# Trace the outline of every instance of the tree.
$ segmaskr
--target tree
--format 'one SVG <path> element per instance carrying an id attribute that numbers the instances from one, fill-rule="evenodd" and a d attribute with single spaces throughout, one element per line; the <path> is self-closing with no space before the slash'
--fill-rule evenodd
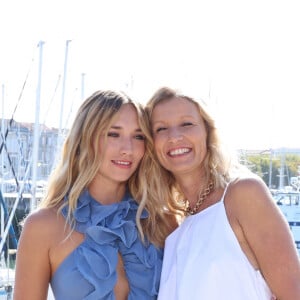
<path id="1" fill-rule="evenodd" d="M 300 155 L 294 154 L 278 154 L 272 155 L 264 153 L 254 154 L 248 154 L 244 152 L 240 157 L 240 162 L 248 168 L 254 173 L 261 177 L 267 185 L 271 188 L 278 188 L 280 184 L 280 169 L 283 168 L 283 180 L 284 186 L 291 185 L 290 180 L 291 177 L 296 177 L 300 175 Z M 272 178 L 270 179 L 270 173 Z"/>

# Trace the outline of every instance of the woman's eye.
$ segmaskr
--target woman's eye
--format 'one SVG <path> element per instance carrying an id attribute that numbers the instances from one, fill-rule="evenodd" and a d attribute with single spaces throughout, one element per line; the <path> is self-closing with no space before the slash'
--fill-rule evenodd
<path id="1" fill-rule="evenodd" d="M 145 136 L 141 134 L 137 135 L 134 137 L 138 140 L 140 140 L 144 141 L 145 140 Z"/>
<path id="2" fill-rule="evenodd" d="M 166 130 L 166 127 L 159 127 L 154 131 L 157 133 L 161 131 Z"/>
<path id="3" fill-rule="evenodd" d="M 183 127 L 187 126 L 191 126 L 194 124 L 190 122 L 184 122 L 182 125 Z"/>
<path id="4" fill-rule="evenodd" d="M 115 132 L 108 132 L 108 137 L 119 137 L 119 134 Z"/>

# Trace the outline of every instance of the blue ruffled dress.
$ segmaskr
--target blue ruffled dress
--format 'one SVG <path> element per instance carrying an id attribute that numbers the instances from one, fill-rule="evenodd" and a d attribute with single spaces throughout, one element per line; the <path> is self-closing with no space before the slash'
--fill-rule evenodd
<path id="1" fill-rule="evenodd" d="M 128 300 L 140 300 L 157 299 L 162 263 L 163 250 L 157 248 L 151 243 L 144 244 L 140 241 L 135 220 L 138 205 L 128 193 L 124 197 L 121 202 L 108 205 L 102 205 L 90 196 L 86 189 L 79 198 L 77 208 L 74 215 L 76 222 L 76 231 L 85 234 L 85 239 L 60 265 L 54 274 L 51 280 L 51 287 L 56 300 L 99 300 L 103 299 L 107 300 L 111 300 L 115 299 L 113 290 L 116 283 L 117 277 L 116 269 L 118 261 L 118 252 L 122 255 L 124 266 L 130 289 Z M 62 213 L 66 218 L 67 212 L 67 207 L 63 209 Z M 147 213 L 145 210 L 140 218 L 147 218 Z"/>

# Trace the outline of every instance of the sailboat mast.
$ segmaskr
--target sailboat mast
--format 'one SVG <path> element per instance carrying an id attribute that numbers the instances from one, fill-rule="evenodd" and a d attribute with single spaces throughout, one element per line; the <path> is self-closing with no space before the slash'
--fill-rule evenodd
<path id="1" fill-rule="evenodd" d="M 81 76 L 81 100 L 83 101 L 85 97 L 85 73 L 82 73 Z"/>
<path id="2" fill-rule="evenodd" d="M 37 173 L 39 149 L 39 129 L 40 123 L 39 125 L 40 104 L 41 86 L 42 68 L 43 46 L 44 42 L 40 41 L 38 45 L 39 49 L 39 58 L 38 75 L 38 79 L 36 91 L 36 102 L 35 115 L 34 134 L 33 151 L 32 156 L 33 154 L 32 169 L 32 188 L 31 186 L 32 196 L 30 206 L 30 211 L 31 211 L 35 209 L 37 205 L 36 196 L 36 189 Z"/>
<path id="3" fill-rule="evenodd" d="M 284 178 L 285 174 L 284 174 L 285 158 L 285 151 L 283 148 L 281 155 L 280 163 L 279 178 L 279 190 L 283 190 L 284 188 L 284 182 L 285 182 Z"/>
<path id="4" fill-rule="evenodd" d="M 65 92 L 66 80 L 67 70 L 68 52 L 69 44 L 71 41 L 72 40 L 68 40 L 66 41 L 65 52 L 64 66 L 63 75 L 62 89 L 61 98 L 61 107 L 60 111 L 59 128 L 59 132 L 58 130 L 59 138 L 59 142 L 63 142 L 62 141 L 62 124 L 64 109 Z M 62 143 L 59 143 L 58 146 L 60 149 L 61 144 Z"/>
<path id="5" fill-rule="evenodd" d="M 62 123 L 64 111 L 65 90 L 66 82 L 67 69 L 68 53 L 69 43 L 72 41 L 70 40 L 66 40 L 65 51 L 64 66 L 62 82 L 61 102 L 61 103 L 59 119 L 58 133 L 57 137 L 56 150 L 56 156 L 52 167 L 55 167 L 59 159 L 62 146 L 63 138 L 63 132 Z"/>
<path id="6" fill-rule="evenodd" d="M 270 156 L 269 171 L 269 183 L 268 185 L 270 190 L 272 187 L 272 178 L 273 162 L 273 149 L 270 149 Z"/>

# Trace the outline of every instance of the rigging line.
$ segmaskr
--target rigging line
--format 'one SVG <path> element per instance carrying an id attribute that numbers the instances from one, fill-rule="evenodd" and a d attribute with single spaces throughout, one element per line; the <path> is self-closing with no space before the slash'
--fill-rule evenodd
<path id="1" fill-rule="evenodd" d="M 7 148 L 7 144 L 5 143 L 4 142 L 4 147 L 6 151 L 8 159 L 9 164 L 15 181 L 16 182 L 17 190 L 18 192 L 20 189 L 20 182 L 19 182 L 17 177 L 16 174 L 11 158 L 9 152 Z M 23 201 L 24 200 L 23 196 L 23 192 L 24 188 L 21 187 L 21 192 L 19 198 L 19 202 Z M 24 163 L 25 161 L 25 169 L 26 171 L 29 167 L 29 162 L 26 164 L 25 160 L 24 160 L 22 151 L 19 149 L 21 153 L 23 161 Z M 3 141 L 3 136 L 1 132 L 1 137 Z M 27 178 L 24 178 L 24 180 L 23 187 L 26 179 Z M 18 144 L 20 147 L 19 138 L 18 140 Z M 29 153 L 30 155 L 30 152 Z"/>
<path id="2" fill-rule="evenodd" d="M 13 165 L 11 157 L 8 150 L 6 142 L 5 143 L 4 138 L 1 132 L 1 137 L 4 142 L 4 146 L 7 156 L 10 168 L 13 174 L 14 179 L 16 183 L 17 188 L 19 189 L 20 186 L 18 178 L 16 174 L 16 172 Z M 19 148 L 19 152 L 21 159 L 21 161 L 25 167 L 25 169 L 26 169 L 29 163 L 25 161 L 23 153 L 21 144 L 20 143 L 20 139 L 18 135 L 17 136 L 17 141 Z M 29 145 L 30 147 L 30 144 Z"/>
<path id="3" fill-rule="evenodd" d="M 61 78 L 61 74 L 59 74 L 56 84 L 53 95 L 52 96 L 50 102 L 48 106 L 45 114 L 43 119 L 43 123 L 41 123 L 45 126 L 48 115 L 49 112 L 52 105 L 58 89 Z M 52 162 L 51 169 L 52 171 L 54 163 L 55 160 Z M 40 137 L 42 134 L 42 132 L 40 132 Z M 45 132 L 45 129 L 44 130 Z"/>
<path id="4" fill-rule="evenodd" d="M 66 137 L 67 129 L 68 124 L 71 116 L 73 112 L 74 104 L 77 100 L 74 99 L 76 99 L 75 95 L 78 93 L 78 89 L 76 87 L 73 92 L 74 96 L 72 101 L 70 107 L 68 114 L 66 118 L 65 123 L 62 130 L 61 137 L 62 135 L 61 144 L 56 146 L 59 148 L 57 149 L 59 149 L 56 154 L 56 158 L 54 159 L 52 163 L 51 169 L 52 171 L 57 163 L 58 159 L 58 158 L 60 154 L 63 144 L 64 141 Z"/>
<path id="5" fill-rule="evenodd" d="M 55 158 L 52 162 L 51 166 L 51 170 L 55 170 L 54 169 L 58 162 L 60 154 L 62 150 L 63 143 L 66 137 L 66 129 L 69 122 L 70 117 L 72 114 L 76 97 L 74 96 L 72 102 L 71 101 L 71 106 L 64 125 L 61 130 L 61 138 L 60 142 L 58 137 L 57 144 L 57 148 Z M 75 96 L 78 92 L 78 90 L 76 87 L 73 92 L 73 93 Z"/>
<path id="6" fill-rule="evenodd" d="M 20 155 L 20 159 L 21 165 L 26 166 L 25 155 L 23 152 L 23 149 L 20 136 L 20 124 L 19 126 L 19 130 L 17 132 L 17 142 L 18 146 L 19 150 L 18 148 Z M 28 147 L 30 146 L 29 144 Z"/>
<path id="7" fill-rule="evenodd" d="M 23 128 L 23 125 L 21 123 L 17 123 L 18 128 L 17 126 L 15 133 L 16 133 L 18 149 L 19 156 L 18 157 L 20 160 L 20 164 L 26 167 L 28 163 L 27 161 L 26 163 L 25 157 L 28 157 L 28 151 L 27 156 L 24 153 L 23 147 L 22 145 L 22 141 L 20 137 L 20 124 Z M 27 146 L 28 144 L 27 148 L 30 148 L 31 146 L 31 145 L 28 141 Z M 7 153 L 9 153 L 8 151 Z M 3 137 L 2 138 L 3 140 Z"/>
<path id="8" fill-rule="evenodd" d="M 5 141 L 7 137 L 9 130 L 12 125 L 12 124 L 14 117 L 16 111 L 24 92 L 25 88 L 26 85 L 29 77 L 30 72 L 31 74 L 31 69 L 33 64 L 35 55 L 33 55 L 28 71 L 26 75 L 25 80 L 22 87 L 16 104 L 12 114 L 11 118 L 9 122 L 9 126 L 7 126 L 4 136 L 4 139 L 2 136 L 2 143 L 0 147 L 0 155 L 2 152 L 2 150 L 4 146 Z M 37 46 L 38 48 L 38 45 Z"/>
<path id="9" fill-rule="evenodd" d="M 18 192 L 20 189 L 20 184 L 18 178 L 17 178 L 15 170 L 13 165 L 12 162 L 11 158 L 8 151 L 6 143 L 5 144 L 5 149 L 7 154 L 8 160 L 11 170 L 12 171 L 15 182 L 16 182 L 17 190 Z M 23 201 L 23 190 L 24 190 L 23 188 L 21 194 L 20 192 L 20 196 L 19 198 L 20 202 Z M 26 169 L 29 167 L 29 164 L 27 164 Z M 2 132 L 1 135 L 1 136 L 3 140 Z M 25 180 L 24 181 L 25 183 Z M 23 184 L 24 186 L 24 183 Z"/>
<path id="10" fill-rule="evenodd" d="M 4 140 L 4 147 L 7 154 L 9 164 L 11 168 L 13 175 L 14 176 L 17 187 L 19 187 L 19 183 L 14 168 L 11 157 L 8 150 L 6 142 Z M 24 166 L 28 165 L 27 164 L 24 158 L 24 154 L 22 148 L 22 146 L 20 142 L 20 138 L 18 134 L 17 135 L 17 139 L 18 149 L 19 151 L 21 164 Z M 4 139 L 2 134 L 1 132 L 1 137 L 3 141 Z"/>
<path id="11" fill-rule="evenodd" d="M 16 210 L 20 199 L 22 199 L 22 195 L 24 188 L 24 180 L 21 185 L 20 190 L 17 195 L 16 200 L 14 203 L 13 208 L 12 208 L 8 219 L 7 222 L 2 238 L 2 240 L 0 240 L 0 253 L 2 252 L 4 244 L 8 235 L 9 231 L 9 229 L 11 226 L 15 213 Z M 25 177 L 26 179 L 29 175 L 30 171 L 30 166 L 32 162 L 32 160 L 29 165 L 28 165 L 25 173 Z"/>
<path id="12" fill-rule="evenodd" d="M 6 143 L 4 142 L 3 142 L 5 150 L 6 150 L 8 161 L 12 172 L 18 189 L 19 187 L 19 182 L 17 178 L 16 173 L 14 169 L 10 155 L 8 150 L 7 147 Z M 4 141 L 4 139 L 2 134 L 1 132 L 1 137 L 3 141 Z"/>
<path id="13" fill-rule="evenodd" d="M 74 105 L 77 100 L 74 99 L 76 99 L 75 95 L 78 93 L 78 89 L 76 87 L 73 92 L 74 97 L 72 97 L 73 99 L 70 106 L 69 112 L 66 119 L 64 127 L 64 132 L 65 134 L 66 129 L 68 126 L 69 121 L 72 114 L 73 113 Z"/>
<path id="14" fill-rule="evenodd" d="M 1 191 L 0 192 L 0 204 L 2 207 L 4 211 L 4 216 L 5 220 L 4 221 L 6 226 L 9 215 L 9 213 L 6 205 Z M 12 239 L 14 248 L 17 248 L 18 241 L 17 240 L 14 226 L 12 223 L 9 229 L 9 233 Z M 1 251 L 0 255 L 2 253 Z M 7 248 L 9 248 L 8 246 Z"/>
<path id="15" fill-rule="evenodd" d="M 61 77 L 61 74 L 59 74 L 56 84 L 53 95 L 52 96 L 50 102 L 48 106 L 45 114 L 43 120 L 44 120 L 42 124 L 44 124 L 45 125 L 48 114 L 50 110 L 50 108 L 53 103 L 57 90 L 58 89 Z"/>

